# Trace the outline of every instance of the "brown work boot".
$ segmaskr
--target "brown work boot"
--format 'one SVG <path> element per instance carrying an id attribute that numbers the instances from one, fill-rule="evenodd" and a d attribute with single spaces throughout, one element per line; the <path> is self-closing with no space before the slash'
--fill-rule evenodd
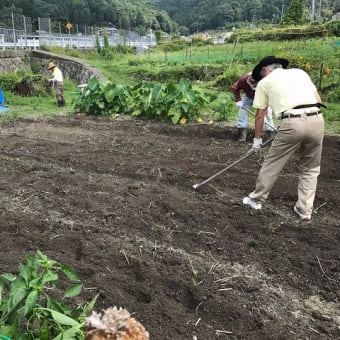
<path id="1" fill-rule="evenodd" d="M 266 130 L 265 132 L 264 130 L 263 136 L 263 140 L 264 142 L 272 138 L 276 135 L 276 131 Z"/>
<path id="2" fill-rule="evenodd" d="M 238 141 L 241 142 L 246 142 L 247 133 L 247 129 L 245 128 L 238 128 L 238 134 L 239 132 L 238 137 L 239 135 Z"/>

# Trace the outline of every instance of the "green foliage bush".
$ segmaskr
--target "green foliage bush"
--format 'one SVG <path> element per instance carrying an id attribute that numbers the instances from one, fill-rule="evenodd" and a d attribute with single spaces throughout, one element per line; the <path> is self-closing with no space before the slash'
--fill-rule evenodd
<path id="1" fill-rule="evenodd" d="M 330 90 L 326 95 L 325 93 L 324 100 L 326 100 L 328 102 L 336 103 L 340 103 L 340 87 L 336 86 L 336 84 L 335 84 L 332 90 Z"/>
<path id="2" fill-rule="evenodd" d="M 334 20 L 327 22 L 325 25 L 326 28 L 330 34 L 339 37 L 340 35 L 340 20 Z"/>
<path id="3" fill-rule="evenodd" d="M 117 85 L 108 81 L 100 80 L 96 78 L 92 78 L 89 82 L 87 87 L 84 90 L 81 96 L 75 98 L 74 107 L 77 112 L 84 112 L 93 115 L 113 115 L 117 113 L 123 114 L 127 113 L 128 109 L 129 98 L 131 97 L 131 91 L 129 86 Z"/>
<path id="4" fill-rule="evenodd" d="M 291 26 L 279 29 L 277 28 L 271 28 L 254 31 L 248 30 L 244 30 L 236 31 L 230 38 L 227 42 L 234 43 L 238 38 L 241 42 L 264 41 L 276 41 L 291 40 L 311 38 L 320 37 L 324 37 L 328 32 L 325 26 L 319 23 L 314 25 L 302 26 Z"/>
<path id="5" fill-rule="evenodd" d="M 210 81 L 210 86 L 218 88 L 219 90 L 230 91 L 231 87 L 240 77 L 240 76 L 246 72 L 248 72 L 251 70 L 245 70 L 244 67 L 239 64 L 235 64 L 235 65 L 227 67 L 223 73 L 215 78 L 211 83 Z"/>
<path id="6" fill-rule="evenodd" d="M 185 49 L 189 46 L 190 46 L 190 42 L 187 41 L 179 37 L 174 37 L 169 41 L 162 41 L 155 47 L 152 49 L 154 50 L 169 51 L 167 52 L 174 51 L 179 51 Z"/>
<path id="7" fill-rule="evenodd" d="M 218 75 L 222 73 L 224 69 L 224 65 L 220 65 L 206 64 L 208 65 L 201 64 L 181 63 L 173 62 L 171 63 L 163 63 L 162 66 L 156 63 L 144 64 L 144 66 L 130 73 L 132 75 L 139 80 L 160 81 L 164 81 L 171 80 L 175 81 L 178 79 L 189 79 L 195 81 L 209 80 L 213 79 Z"/>
<path id="8" fill-rule="evenodd" d="M 163 83 L 151 82 L 142 82 L 132 87 L 128 86 L 118 85 L 93 78 L 85 89 L 82 95 L 76 99 L 74 108 L 78 112 L 83 112 L 94 115 L 104 115 L 127 114 L 144 118 L 154 118 L 163 121 L 171 121 L 177 124 L 181 119 L 190 120 L 195 120 L 205 115 L 205 110 L 210 111 L 214 111 L 221 110 L 222 116 L 216 115 L 220 120 L 226 117 L 226 109 L 216 102 L 213 106 L 209 106 L 217 97 L 195 86 L 188 80 L 183 79 L 178 82 L 167 81 Z"/>
<path id="9" fill-rule="evenodd" d="M 30 94 L 31 96 L 44 97 L 48 97 L 52 93 L 52 89 L 51 85 L 45 75 L 39 74 L 26 74 L 22 79 L 20 83 L 26 85 L 31 88 L 31 92 Z"/>
<path id="10" fill-rule="evenodd" d="M 18 81 L 19 80 L 16 74 L 12 73 L 7 73 L 9 74 L 0 74 L 0 87 L 5 91 L 13 91 L 15 85 Z"/>

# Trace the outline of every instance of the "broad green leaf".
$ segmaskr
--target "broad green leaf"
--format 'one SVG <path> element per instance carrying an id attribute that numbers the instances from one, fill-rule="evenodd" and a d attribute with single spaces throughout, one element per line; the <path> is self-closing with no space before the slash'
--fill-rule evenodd
<path id="1" fill-rule="evenodd" d="M 187 113 L 188 113 L 190 106 L 190 105 L 186 103 L 183 103 L 180 105 L 182 112 Z"/>
<path id="2" fill-rule="evenodd" d="M 27 284 L 31 278 L 31 275 L 32 273 L 30 269 L 27 265 L 19 264 L 19 272 L 21 276 L 25 281 Z"/>
<path id="3" fill-rule="evenodd" d="M 185 97 L 189 102 L 193 104 L 193 102 L 194 104 L 196 100 L 196 96 L 195 93 L 191 92 L 187 92 L 185 95 Z"/>
<path id="4" fill-rule="evenodd" d="M 49 270 L 47 270 L 43 277 L 41 281 L 41 285 L 43 285 L 48 282 L 50 282 L 57 281 L 58 279 L 58 274 Z"/>
<path id="5" fill-rule="evenodd" d="M 53 319 L 58 323 L 65 326 L 80 327 L 81 325 L 79 322 L 66 315 L 56 311 L 50 310 L 49 310 Z"/>
<path id="6" fill-rule="evenodd" d="M 45 268 L 52 269 L 60 264 L 57 261 L 49 259 L 48 259 L 42 263 L 42 266 Z"/>
<path id="7" fill-rule="evenodd" d="M 7 308 L 9 313 L 15 309 L 18 308 L 19 304 L 23 301 L 29 292 L 27 288 L 26 287 L 22 287 L 15 290 L 10 296 L 7 303 Z"/>
<path id="8" fill-rule="evenodd" d="M 30 281 L 29 284 L 29 288 L 38 289 L 42 288 L 41 287 L 41 280 L 40 278 L 36 278 L 36 279 Z"/>
<path id="9" fill-rule="evenodd" d="M 46 308 L 59 312 L 66 315 L 70 315 L 71 312 L 72 314 L 72 309 L 66 305 L 53 299 L 50 297 L 48 297 L 47 300 Z"/>
<path id="10" fill-rule="evenodd" d="M 181 113 L 177 110 L 170 110 L 169 115 L 170 116 L 173 123 L 176 124 L 177 124 L 181 117 Z"/>
<path id="11" fill-rule="evenodd" d="M 92 78 L 88 83 L 88 88 L 90 91 L 94 91 L 99 87 L 99 83 L 97 78 Z"/>
<path id="12" fill-rule="evenodd" d="M 75 326 L 59 334 L 57 337 L 53 338 L 53 340 L 58 340 L 83 339 L 84 337 L 83 331 L 81 329 L 83 325 L 81 323 L 79 326 Z"/>
<path id="13" fill-rule="evenodd" d="M 83 287 L 82 284 L 75 284 L 77 285 L 72 285 L 70 286 L 65 290 L 64 297 L 65 298 L 73 297 L 79 295 L 81 292 Z"/>
<path id="14" fill-rule="evenodd" d="M 26 299 L 24 311 L 24 316 L 27 316 L 33 309 L 35 307 L 38 300 L 39 294 L 37 290 L 33 290 L 35 291 L 30 292 L 27 297 Z"/>
<path id="15" fill-rule="evenodd" d="M 111 87 L 107 87 L 105 90 L 104 94 L 106 101 L 111 102 L 113 99 L 117 94 L 117 93 L 116 89 Z"/>
<path id="16" fill-rule="evenodd" d="M 26 282 L 25 282 L 23 278 L 19 276 L 20 277 L 17 277 L 15 281 L 12 282 L 10 288 L 11 286 L 11 293 L 20 288 L 27 288 Z"/>
<path id="17" fill-rule="evenodd" d="M 1 274 L 0 277 L 0 281 L 7 282 L 5 283 L 13 282 L 16 278 L 16 276 L 10 273 L 3 273 L 5 274 Z"/>
<path id="18" fill-rule="evenodd" d="M 39 250 L 37 250 L 36 257 L 38 259 L 43 260 L 41 261 L 45 261 L 49 258 Z"/>
<path id="19" fill-rule="evenodd" d="M 103 92 L 105 91 L 105 89 L 110 83 L 109 81 L 101 79 L 99 79 L 98 82 L 99 89 Z"/>

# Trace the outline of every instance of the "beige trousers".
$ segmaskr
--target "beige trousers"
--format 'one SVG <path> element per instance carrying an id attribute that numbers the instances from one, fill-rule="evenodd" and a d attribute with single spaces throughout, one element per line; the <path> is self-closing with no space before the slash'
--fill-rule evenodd
<path id="1" fill-rule="evenodd" d="M 257 178 L 255 191 L 248 195 L 253 199 L 262 202 L 267 199 L 271 189 L 278 177 L 281 171 L 293 154 L 298 151 L 300 156 L 299 161 L 298 198 L 296 204 L 297 209 L 305 215 L 311 215 L 312 213 L 317 184 L 317 178 L 320 172 L 320 164 L 321 160 L 322 144 L 324 133 L 324 121 L 321 113 L 310 117 L 304 114 L 299 117 L 282 119 L 278 133 L 265 159 Z"/>

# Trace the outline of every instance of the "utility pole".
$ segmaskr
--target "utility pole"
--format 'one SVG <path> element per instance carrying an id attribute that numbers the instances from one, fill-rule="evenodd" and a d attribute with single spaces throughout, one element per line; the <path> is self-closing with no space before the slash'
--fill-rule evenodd
<path id="1" fill-rule="evenodd" d="M 311 17 L 311 21 L 312 23 L 315 19 L 315 0 L 312 0 L 312 10 Z"/>
<path id="2" fill-rule="evenodd" d="M 281 12 L 281 22 L 283 18 L 284 8 L 284 2 L 282 3 Z"/>
<path id="3" fill-rule="evenodd" d="M 322 0 L 319 0 L 319 8 L 318 19 L 321 20 L 321 12 L 322 4 Z"/>

